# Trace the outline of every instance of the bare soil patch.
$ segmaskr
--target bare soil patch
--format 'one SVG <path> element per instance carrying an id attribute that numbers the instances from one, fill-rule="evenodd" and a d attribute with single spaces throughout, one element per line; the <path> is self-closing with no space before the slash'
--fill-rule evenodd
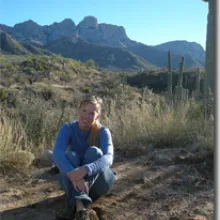
<path id="1" fill-rule="evenodd" d="M 102 220 L 122 220 L 126 219 L 141 220 L 181 220 L 198 220 L 213 219 L 214 214 L 214 193 L 212 167 L 209 163 L 199 160 L 191 161 L 185 157 L 171 157 L 171 160 L 163 159 L 161 155 L 165 155 L 162 150 L 156 151 L 150 154 L 139 156 L 134 158 L 126 156 L 120 152 L 116 152 L 116 157 L 113 170 L 117 172 L 117 182 L 109 193 L 96 201 L 91 207 L 97 214 L 98 218 Z M 58 180 L 58 175 L 53 175 L 48 172 L 49 169 L 35 169 L 29 177 L 18 178 L 17 176 L 13 178 L 4 176 L 1 178 L 0 199 L 1 220 L 23 220 L 27 219 L 36 220 L 44 219 L 51 220 L 55 219 L 56 212 L 59 212 L 65 205 L 65 196 L 59 187 Z"/>

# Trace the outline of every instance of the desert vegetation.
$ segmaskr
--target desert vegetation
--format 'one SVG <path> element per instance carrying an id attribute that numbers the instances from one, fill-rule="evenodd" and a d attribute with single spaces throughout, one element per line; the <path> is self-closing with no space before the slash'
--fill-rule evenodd
<path id="1" fill-rule="evenodd" d="M 147 87 L 141 89 L 130 86 L 125 79 L 126 73 L 106 72 L 101 72 L 97 70 L 93 61 L 82 63 L 78 61 L 57 56 L 52 57 L 44 56 L 25 56 L 21 57 L 11 56 L 1 56 L 0 89 L 1 132 L 0 151 L 0 172 L 6 174 L 16 171 L 22 172 L 32 168 L 31 162 L 36 154 L 44 149 L 52 149 L 55 140 L 56 134 L 63 122 L 75 120 L 77 114 L 76 110 L 79 98 L 85 93 L 94 92 L 103 98 L 104 104 L 102 123 L 106 125 L 111 129 L 116 149 L 120 151 L 124 151 L 128 154 L 132 152 L 138 155 L 144 154 L 149 147 L 158 148 L 179 148 L 191 152 L 194 157 L 200 157 L 205 160 L 207 155 L 212 154 L 214 145 L 213 114 L 211 107 L 207 118 L 203 101 L 192 97 L 172 106 L 167 98 L 167 93 L 154 93 L 153 90 Z M 156 75 L 153 71 L 152 75 Z"/>
<path id="2" fill-rule="evenodd" d="M 50 167 L 44 168 L 37 166 L 36 159 L 41 152 L 46 149 L 52 150 L 58 130 L 64 122 L 77 119 L 77 108 L 81 97 L 87 93 L 93 93 L 99 95 L 103 100 L 102 124 L 108 126 L 112 133 L 115 152 L 115 162 L 112 168 L 117 172 L 118 180 L 114 188 L 110 193 L 93 204 L 92 208 L 100 219 L 158 219 L 162 216 L 166 219 L 197 219 L 202 216 L 212 220 L 213 214 L 213 168 L 214 134 L 213 98 L 211 93 L 208 102 L 204 102 L 202 91 L 204 76 L 204 70 L 193 69 L 181 70 L 173 70 L 171 75 L 170 69 L 137 71 L 137 73 L 103 71 L 99 70 L 93 59 L 84 63 L 79 61 L 58 56 L 21 56 L 1 55 L 0 60 L 0 171 L 2 189 L 1 194 L 1 202 L 2 219 L 22 219 L 27 218 L 40 219 L 54 219 L 55 213 L 60 211 L 66 202 L 56 181 L 59 175 L 49 174 Z M 182 87 L 179 81 L 178 75 L 182 75 Z"/>

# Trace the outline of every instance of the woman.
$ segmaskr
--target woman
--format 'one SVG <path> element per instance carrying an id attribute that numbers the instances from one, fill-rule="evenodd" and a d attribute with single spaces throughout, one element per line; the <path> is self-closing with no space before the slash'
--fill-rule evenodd
<path id="1" fill-rule="evenodd" d="M 111 134 L 108 128 L 102 126 L 99 122 L 101 111 L 101 100 L 94 96 L 85 96 L 81 102 L 79 108 L 79 120 L 64 124 L 60 130 L 54 147 L 53 158 L 54 162 L 60 171 L 61 179 L 61 184 L 68 198 L 68 209 L 65 214 L 57 217 L 57 219 L 74 219 L 74 215 L 78 219 L 86 219 L 86 215 L 88 215 L 86 208 L 94 201 L 101 196 L 107 193 L 115 181 L 115 176 L 110 167 L 113 162 L 113 147 Z"/>

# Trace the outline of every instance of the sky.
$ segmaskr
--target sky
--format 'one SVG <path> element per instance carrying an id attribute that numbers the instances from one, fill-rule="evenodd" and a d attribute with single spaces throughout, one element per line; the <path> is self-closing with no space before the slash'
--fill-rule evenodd
<path id="1" fill-rule="evenodd" d="M 76 25 L 86 16 L 92 15 L 96 17 L 99 24 L 102 23 L 111 24 L 124 27 L 127 35 L 130 39 L 149 45 L 156 45 L 170 41 L 179 40 L 185 40 L 191 42 L 197 42 L 205 49 L 208 4 L 200 0 L 0 0 L 0 24 L 4 24 L 9 26 L 13 26 L 17 23 L 21 23 L 30 19 L 41 25 L 49 25 L 55 22 L 60 22 L 65 19 L 68 18 L 72 19 Z"/>

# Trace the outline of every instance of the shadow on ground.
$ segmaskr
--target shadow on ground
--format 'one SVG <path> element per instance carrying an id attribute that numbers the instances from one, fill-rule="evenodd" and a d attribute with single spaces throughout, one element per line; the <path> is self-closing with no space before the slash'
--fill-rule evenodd
<path id="1" fill-rule="evenodd" d="M 55 220 L 56 212 L 57 210 L 61 210 L 63 207 L 66 201 L 64 196 L 58 196 L 58 197 L 46 199 L 37 203 L 32 204 L 25 207 L 17 208 L 8 210 L 1 213 L 1 220 Z"/>

